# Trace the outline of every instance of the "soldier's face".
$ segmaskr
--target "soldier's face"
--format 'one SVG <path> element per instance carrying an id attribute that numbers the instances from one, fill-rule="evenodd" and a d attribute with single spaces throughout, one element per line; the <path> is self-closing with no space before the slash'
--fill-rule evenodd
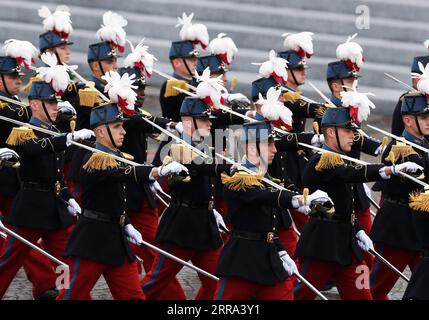
<path id="1" fill-rule="evenodd" d="M 4 92 L 8 91 L 11 95 L 15 95 L 19 93 L 20 89 L 20 85 L 22 84 L 22 80 L 21 80 L 19 75 L 17 74 L 13 74 L 9 75 L 4 75 L 3 78 L 4 80 L 0 80 L 0 91 Z"/>
<path id="2" fill-rule="evenodd" d="M 277 153 L 277 150 L 273 141 L 268 142 L 270 143 L 261 143 L 260 146 L 261 157 L 262 157 L 264 163 L 267 163 L 268 165 L 272 164 L 274 158 L 276 153 Z"/>
<path id="3" fill-rule="evenodd" d="M 209 136 L 211 132 L 210 131 L 212 124 L 210 118 L 207 117 L 207 118 L 196 119 L 196 123 L 198 128 L 198 134 L 202 137 L 207 137 Z"/>
<path id="4" fill-rule="evenodd" d="M 425 136 L 429 135 L 429 115 L 427 114 L 423 115 L 418 116 L 418 117 L 420 128 L 424 136 Z"/>
<path id="5" fill-rule="evenodd" d="M 59 58 L 63 64 L 68 64 L 70 61 L 70 49 L 68 44 L 63 44 L 63 45 L 50 49 L 47 50 L 47 52 L 55 53 L 56 52 Z"/>
<path id="6" fill-rule="evenodd" d="M 338 135 L 341 147 L 341 151 L 342 150 L 345 152 L 350 152 L 353 144 L 354 136 L 354 131 L 350 129 L 342 128 L 338 128 Z"/>
<path id="7" fill-rule="evenodd" d="M 103 60 L 101 61 L 101 65 L 102 65 L 104 73 L 106 73 L 110 71 L 116 71 L 118 70 L 117 59 L 116 57 L 112 57 L 111 59 Z"/>
<path id="8" fill-rule="evenodd" d="M 108 124 L 113 140 L 115 144 L 118 148 L 122 146 L 126 132 L 124 128 L 123 127 L 123 121 L 119 121 L 112 123 Z M 95 131 L 97 142 L 112 149 L 116 149 L 112 142 L 109 135 L 108 131 L 105 125 L 100 125 L 102 126 L 97 127 Z"/>
<path id="9" fill-rule="evenodd" d="M 173 67 L 176 73 L 184 77 L 190 77 L 188 69 L 188 67 L 192 74 L 192 76 L 194 75 L 198 60 L 199 59 L 195 57 L 191 57 L 189 58 L 184 58 L 186 59 L 178 58 L 173 60 Z"/>
<path id="10" fill-rule="evenodd" d="M 415 116 L 411 115 L 404 115 L 403 118 L 404 126 L 407 131 L 415 136 L 420 137 L 422 133 L 424 136 L 429 135 L 429 115 L 424 114 L 426 115 L 421 115 L 417 116 L 418 121 L 421 133 L 420 133 L 415 120 Z"/>
<path id="11" fill-rule="evenodd" d="M 297 86 L 304 84 L 306 79 L 306 73 L 304 68 L 297 68 L 299 69 L 291 70 L 288 69 L 288 83 L 289 81 L 292 83 Z M 295 77 L 295 79 L 294 79 L 293 75 L 294 75 Z M 293 73 L 293 74 L 292 76 L 292 71 Z"/>
<path id="12" fill-rule="evenodd" d="M 145 98 L 145 87 L 144 85 L 140 85 L 136 90 L 137 96 L 136 105 L 139 106 L 143 106 Z"/>
<path id="13" fill-rule="evenodd" d="M 58 114 L 58 106 L 57 101 L 46 101 L 42 102 L 41 100 L 31 100 L 30 103 L 31 110 L 34 117 L 39 119 L 43 121 L 44 122 L 49 123 L 51 119 L 54 123 L 56 119 Z M 43 102 L 46 109 L 46 113 L 44 109 L 43 108 Z M 49 115 L 49 119 L 46 114 L 47 113 Z"/>

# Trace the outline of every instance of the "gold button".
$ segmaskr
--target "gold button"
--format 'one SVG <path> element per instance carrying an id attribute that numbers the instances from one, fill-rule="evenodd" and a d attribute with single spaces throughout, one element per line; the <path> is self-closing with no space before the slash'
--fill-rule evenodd
<path id="1" fill-rule="evenodd" d="M 273 231 L 277 230 L 275 229 L 277 228 L 273 227 Z"/>

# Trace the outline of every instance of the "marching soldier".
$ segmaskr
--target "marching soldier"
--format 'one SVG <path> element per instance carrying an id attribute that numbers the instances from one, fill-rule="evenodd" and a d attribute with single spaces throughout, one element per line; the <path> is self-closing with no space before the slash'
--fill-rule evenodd
<path id="1" fill-rule="evenodd" d="M 196 46 L 199 42 L 204 49 L 208 44 L 208 33 L 206 28 L 203 24 L 198 24 L 202 28 L 196 28 L 191 22 L 193 15 L 192 13 L 188 18 L 184 12 L 183 17 L 178 19 L 183 22 L 187 19 L 188 23 L 179 23 L 183 26 L 180 32 L 181 40 L 172 42 L 169 53 L 169 58 L 173 71 L 173 77 L 177 80 L 168 80 L 161 86 L 159 99 L 163 118 L 168 118 L 175 122 L 180 122 L 180 111 L 182 103 L 186 95 L 172 88 L 177 87 L 187 90 L 189 84 L 196 84 L 193 79 L 198 61 L 198 51 Z M 171 138 L 161 142 L 161 143 L 154 157 L 153 164 L 160 165 L 163 157 L 162 152 L 166 150 L 165 145 L 171 142 Z"/>
<path id="2" fill-rule="evenodd" d="M 54 289 L 56 276 L 51 267 L 48 259 L 31 249 L 23 264 L 28 278 L 33 283 L 33 296 L 37 299 L 55 299 L 57 293 Z M 0 95 L 15 100 L 19 101 L 17 94 L 19 93 L 22 82 L 21 77 L 24 73 L 21 72 L 21 67 L 17 60 L 18 56 L 12 53 L 22 53 L 28 49 L 24 48 L 32 45 L 28 43 L 23 49 L 24 42 L 14 41 L 9 43 L 5 51 L 11 55 L 0 57 L 0 72 L 1 76 L 0 89 Z M 0 172 L 0 210 L 4 220 L 8 217 L 13 201 L 14 196 L 18 193 L 20 187 L 18 174 L 16 169 L 5 167 Z M 0 101 L 0 114 L 6 117 L 24 122 L 28 122 L 31 117 L 31 109 L 16 105 Z M 2 121 L 0 128 L 0 146 L 6 146 L 6 141 L 14 126 L 10 123 Z M 0 247 L 3 247 L 3 239 L 0 239 Z M 11 50 L 14 45 L 18 46 L 13 50 Z"/>
<path id="3" fill-rule="evenodd" d="M 204 159 L 188 149 L 177 144 L 173 144 L 170 152 L 173 159 L 182 162 L 189 170 L 189 178 L 184 177 L 170 181 L 170 194 L 172 198 L 169 206 L 164 212 L 160 221 L 155 241 L 165 250 L 186 261 L 191 260 L 193 264 L 205 270 L 210 273 L 214 273 L 222 244 L 219 227 L 224 225 L 222 217 L 214 207 L 215 176 L 219 177 L 221 173 L 230 170 L 231 165 L 210 163 L 203 163 Z M 188 97 L 183 100 L 180 114 L 184 129 L 182 139 L 200 149 L 206 150 L 205 138 L 209 137 L 211 125 L 210 112 L 206 104 L 201 99 Z M 146 275 L 141 282 L 143 290 L 148 299 L 156 299 L 166 286 L 182 268 L 180 264 L 157 254 L 151 269 Z M 205 276 L 200 276 L 202 285 L 195 299 L 212 299 L 216 286 L 216 282 Z"/>
<path id="4" fill-rule="evenodd" d="M 402 119 L 401 108 L 403 99 L 406 94 L 412 91 L 407 91 L 400 96 L 392 114 L 392 123 L 391 130 L 392 134 L 399 136 L 403 133 L 404 127 Z M 429 62 L 429 55 L 425 56 L 418 56 L 414 57 L 411 66 L 411 74 L 422 74 L 422 70 L 418 67 L 421 62 L 424 68 Z M 412 77 L 412 87 L 416 89 L 417 87 L 418 77 Z"/>
<path id="5" fill-rule="evenodd" d="M 157 134 L 159 131 L 142 119 L 145 118 L 165 129 L 173 131 L 175 129 L 181 132 L 181 124 L 178 124 L 168 119 L 153 116 L 143 113 L 143 109 L 145 95 L 146 81 L 146 76 L 149 76 L 152 67 L 149 57 L 150 55 L 140 43 L 125 59 L 125 67 L 119 69 L 119 74 L 122 75 L 126 73 L 130 76 L 135 76 L 135 82 L 137 98 L 134 108 L 135 115 L 129 117 L 124 124 L 124 128 L 127 133 L 120 149 L 122 151 L 133 156 L 134 160 L 139 163 L 145 163 L 147 160 L 147 134 Z M 127 185 L 127 214 L 135 228 L 141 233 L 143 238 L 150 243 L 154 243 L 156 231 L 158 227 L 159 213 L 157 205 L 157 200 L 152 189 L 157 192 L 155 185 L 158 186 L 158 182 L 152 183 L 138 183 L 135 181 L 130 181 Z M 177 279 L 173 279 L 165 291 L 160 295 L 159 299 L 178 300 L 184 300 L 186 296 Z M 131 245 L 133 251 L 143 259 L 144 269 L 148 272 L 151 267 L 155 257 L 155 252 L 144 246 L 139 246 Z"/>
<path id="6" fill-rule="evenodd" d="M 72 197 L 64 181 L 63 171 L 64 151 L 74 140 L 89 138 L 92 133 L 88 130 L 76 131 L 74 135 L 70 134 L 52 137 L 47 134 L 34 131 L 25 127 L 13 128 L 6 142 L 20 155 L 21 162 L 20 173 L 21 186 L 15 197 L 10 213 L 6 221 L 12 227 L 14 231 L 33 243 L 42 238 L 45 247 L 53 256 L 60 257 L 63 252 L 73 224 L 73 217 L 80 211 L 80 207 Z M 55 131 L 51 121 L 55 119 L 58 112 L 57 107 L 57 94 L 46 81 L 34 81 L 30 89 L 29 98 L 32 115 L 30 124 Z M 0 296 L 2 297 L 25 259 L 30 248 L 24 244 L 9 237 L 4 244 L 0 259 Z"/>
<path id="7" fill-rule="evenodd" d="M 393 177 L 388 181 L 384 181 L 381 208 L 376 217 L 370 234 L 376 244 L 377 250 L 390 262 L 402 272 L 408 264 L 413 271 L 420 260 L 420 252 L 421 248 L 418 233 L 414 224 L 412 211 L 408 203 L 410 193 L 421 191 L 422 187 L 414 182 L 397 177 Z M 405 128 L 401 136 L 407 140 L 428 148 L 429 144 L 424 136 L 429 134 L 429 111 L 425 95 L 419 92 L 405 94 L 401 108 L 402 120 Z M 400 166 L 406 161 L 411 161 L 419 165 L 427 171 L 429 164 L 426 153 L 405 144 L 399 140 L 396 142 L 392 141 L 387 147 L 382 158 L 384 163 Z M 372 268 L 371 279 L 371 291 L 374 299 L 388 299 L 387 295 L 393 287 L 398 278 L 397 274 L 384 266 L 378 259 Z M 428 183 L 428 177 L 423 178 Z"/>
<path id="8" fill-rule="evenodd" d="M 429 252 L 428 226 L 428 218 L 429 218 L 427 205 L 429 202 L 427 188 L 424 192 L 418 193 L 414 193 L 410 195 L 410 201 L 409 205 L 412 210 L 413 218 L 416 229 L 417 230 L 420 242 L 420 253 L 421 257 L 420 261 L 414 269 L 407 287 L 404 294 L 403 299 L 407 300 L 411 299 L 416 300 L 428 300 L 429 298 L 428 272 Z"/>
<path id="9" fill-rule="evenodd" d="M 97 36 L 101 42 L 96 43 L 89 45 L 87 55 L 87 61 L 92 74 L 91 80 L 85 87 L 78 90 L 78 100 L 73 104 L 77 112 L 77 120 L 76 125 L 77 129 L 90 128 L 90 114 L 93 107 L 101 105 L 103 101 L 99 96 L 100 91 L 103 94 L 106 83 L 102 77 L 108 72 L 118 70 L 117 59 L 117 48 L 120 48 L 120 44 L 125 41 L 125 36 L 121 33 L 125 34 L 120 24 L 115 24 L 112 20 L 108 21 L 104 21 L 109 15 L 116 15 L 120 19 L 124 19 L 114 13 L 108 11 L 103 16 L 104 26 L 97 31 Z M 88 151 L 81 149 L 76 149 L 73 155 L 70 170 L 70 178 L 73 182 L 74 188 L 73 195 L 79 199 L 81 190 L 79 181 L 83 158 Z M 110 30 L 111 37 L 106 37 L 102 31 L 106 29 Z"/>
<path id="10" fill-rule="evenodd" d="M 359 288 L 356 284 L 360 274 L 356 272 L 358 266 L 366 266 L 362 256 L 362 250 L 367 251 L 374 247 L 371 240 L 357 221 L 353 206 L 353 187 L 354 183 L 387 179 L 401 171 L 417 171 L 415 164 L 408 162 L 403 165 L 396 166 L 372 165 L 357 165 L 346 162 L 338 154 L 322 153 L 316 153 L 309 161 L 304 174 L 304 186 L 309 188 L 310 192 L 319 189 L 326 191 L 334 203 L 334 207 L 316 206 L 310 214 L 310 220 L 304 227 L 296 249 L 295 255 L 300 258 L 300 273 L 318 289 L 322 288 L 328 280 L 333 280 L 342 299 L 372 299 L 370 288 L 365 287 Z M 347 153 L 351 150 L 355 133 L 357 126 L 351 117 L 349 108 L 328 108 L 325 112 L 322 119 L 322 129 L 325 139 L 323 149 L 341 154 Z M 314 299 L 315 294 L 300 283 L 295 288 L 295 299 Z"/>
<path id="11" fill-rule="evenodd" d="M 358 73 L 362 64 L 363 59 L 361 51 L 355 52 L 347 47 L 354 44 L 360 47 L 356 42 L 350 42 L 354 37 L 350 37 L 346 43 L 340 44 L 337 48 L 337 56 L 338 60 L 328 64 L 326 77 L 331 93 L 331 103 L 337 107 L 349 107 L 342 102 L 342 96 L 351 92 L 356 88 L 359 75 Z M 367 234 L 370 232 L 372 222 L 370 210 L 370 192 L 368 187 L 362 183 L 356 183 L 353 188 L 354 192 L 354 200 L 355 212 L 360 225 Z M 377 156 L 381 155 L 385 146 L 380 141 L 358 131 L 355 131 L 354 143 L 350 151 L 345 154 L 359 160 L 361 152 L 373 156 Z M 369 268 L 373 264 L 373 258 L 370 254 L 364 253 L 365 259 Z"/>
<path id="12" fill-rule="evenodd" d="M 139 285 L 137 266 L 134 255 L 129 246 L 127 240 L 135 244 L 141 244 L 143 236 L 134 228 L 126 214 L 127 192 L 127 183 L 133 181 L 137 183 L 154 182 L 157 177 L 182 170 L 179 164 L 173 163 L 163 168 L 155 168 L 151 166 L 125 166 L 108 154 L 123 157 L 122 153 L 118 150 L 124 140 L 125 131 L 123 125 L 125 120 L 116 104 L 112 103 L 91 109 L 91 128 L 95 131 L 97 144 L 96 148 L 109 154 L 92 153 L 85 156 L 81 179 L 83 188 L 82 197 L 83 212 L 68 242 L 64 255 L 70 258 L 70 286 L 61 291 L 58 300 L 79 299 L 90 299 L 90 292 L 102 274 L 105 278 L 112 294 L 115 299 L 140 300 L 146 299 Z"/>
<path id="13" fill-rule="evenodd" d="M 278 237 L 278 224 L 284 212 L 279 212 L 278 207 L 283 209 L 303 207 L 306 211 L 311 200 L 329 199 L 325 193 L 319 191 L 309 196 L 306 203 L 302 196 L 294 192 L 275 189 L 265 184 L 262 180 L 264 176 L 271 180 L 270 176 L 266 171 L 268 166 L 273 160 L 276 150 L 270 121 L 261 121 L 244 124 L 240 138 L 241 143 L 245 144 L 246 160 L 241 166 L 255 172 L 250 174 L 238 168 L 231 176 L 223 173 L 222 180 L 225 185 L 225 194 L 228 204 L 231 223 L 233 229 L 229 240 L 223 249 L 220 256 L 216 273 L 220 277 L 215 296 L 216 300 L 227 299 L 243 300 L 253 297 L 260 299 L 282 299 L 293 300 L 293 284 L 288 286 L 288 282 L 293 282 L 293 275 L 297 270 L 295 263 L 283 246 Z"/>

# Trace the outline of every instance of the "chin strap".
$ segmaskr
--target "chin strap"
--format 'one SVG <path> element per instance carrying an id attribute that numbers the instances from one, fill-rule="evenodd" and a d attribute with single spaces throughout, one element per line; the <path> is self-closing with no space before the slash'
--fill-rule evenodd
<path id="1" fill-rule="evenodd" d="M 4 75 L 2 72 L 1 77 L 3 84 L 3 86 L 5 90 L 5 91 L 9 96 L 13 96 L 12 95 L 9 91 L 6 84 L 4 77 Z"/>
<path id="2" fill-rule="evenodd" d="M 49 114 L 45 105 L 45 103 L 42 99 L 41 103 L 42 101 L 42 106 L 45 114 L 49 122 L 53 125 L 54 123 L 52 119 Z"/>
<path id="3" fill-rule="evenodd" d="M 182 58 L 182 60 L 187 70 L 189 75 L 190 75 L 191 79 L 193 78 L 193 75 L 189 67 L 185 58 Z"/>
<path id="4" fill-rule="evenodd" d="M 107 130 L 110 140 L 113 146 L 117 149 L 118 149 L 118 148 L 115 142 L 114 141 L 109 125 L 110 124 L 105 124 L 105 126 Z"/>
<path id="5" fill-rule="evenodd" d="M 338 147 L 341 152 L 344 153 L 344 152 L 341 147 L 339 136 L 338 132 L 338 128 L 336 126 L 335 128 L 335 132 L 337 144 Z"/>

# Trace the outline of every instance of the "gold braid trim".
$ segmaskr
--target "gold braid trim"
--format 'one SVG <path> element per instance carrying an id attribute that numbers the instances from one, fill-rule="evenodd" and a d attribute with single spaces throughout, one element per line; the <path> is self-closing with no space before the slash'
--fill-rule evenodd
<path id="1" fill-rule="evenodd" d="M 93 88 L 89 87 L 87 87 L 83 89 L 80 89 L 78 93 L 79 95 L 79 102 L 81 106 L 89 107 L 93 107 L 102 103 L 103 103 L 103 101 L 99 96 L 99 95 L 98 91 Z"/>
<path id="2" fill-rule="evenodd" d="M 119 164 L 118 162 L 112 155 L 104 153 L 93 153 L 90 158 L 85 164 L 83 167 L 83 169 L 89 172 L 96 170 L 106 170 L 115 169 L 119 168 Z"/>
<path id="3" fill-rule="evenodd" d="M 6 145 L 7 144 L 12 146 L 21 145 L 25 143 L 30 140 L 35 139 L 37 138 L 34 132 L 31 128 L 24 126 L 20 126 L 22 127 L 14 127 L 6 141 Z"/>
<path id="4" fill-rule="evenodd" d="M 0 110 L 8 106 L 8 103 L 0 100 Z"/>
<path id="5" fill-rule="evenodd" d="M 340 166 L 344 164 L 344 162 L 340 155 L 327 152 L 322 152 L 321 155 L 320 159 L 315 167 L 316 171 L 321 171 L 325 169 L 333 169 Z"/>
<path id="6" fill-rule="evenodd" d="M 385 160 L 390 162 L 393 164 L 398 162 L 398 161 L 400 157 L 402 161 L 407 157 L 411 155 L 417 155 L 417 153 L 411 146 L 399 141 L 394 145 L 392 146 L 391 151 L 388 156 L 388 157 L 385 158 Z"/>
<path id="7" fill-rule="evenodd" d="M 411 209 L 424 212 L 429 213 L 429 195 L 428 191 L 420 193 L 421 192 L 414 192 L 410 194 L 409 198 L 410 200 L 409 205 Z"/>
<path id="8" fill-rule="evenodd" d="M 188 84 L 185 80 L 167 80 L 165 92 L 164 97 L 166 98 L 176 96 L 182 93 L 178 91 L 172 87 L 177 87 L 184 90 L 189 91 Z"/>
<path id="9" fill-rule="evenodd" d="M 301 92 L 299 91 L 295 91 L 297 92 L 287 92 L 283 93 L 283 97 L 286 103 L 287 102 L 294 103 L 298 101 L 301 97 Z"/>
<path id="10" fill-rule="evenodd" d="M 240 190 L 246 190 L 246 188 L 255 187 L 263 187 L 262 180 L 264 176 L 264 172 L 259 172 L 254 174 L 250 174 L 244 171 L 237 171 L 232 177 L 224 173 L 221 174 L 222 183 L 226 185 L 228 189 L 237 191 Z"/>

